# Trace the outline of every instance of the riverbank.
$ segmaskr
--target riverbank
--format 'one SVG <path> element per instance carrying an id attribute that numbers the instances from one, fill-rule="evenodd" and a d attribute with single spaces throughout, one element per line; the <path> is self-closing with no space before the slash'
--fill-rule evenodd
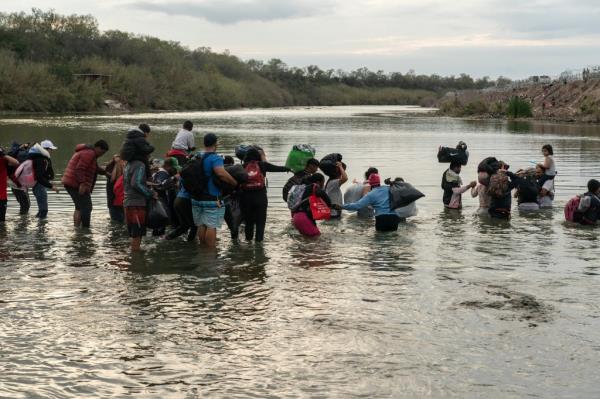
<path id="1" fill-rule="evenodd" d="M 516 97 L 528 103 L 531 109 L 531 118 L 537 120 L 556 122 L 589 123 L 600 123 L 600 80 L 589 80 L 591 81 L 558 82 L 530 85 L 522 87 L 509 89 L 493 89 L 460 91 L 448 93 L 437 102 L 436 106 L 439 110 L 437 114 L 445 116 L 485 119 L 509 118 L 507 110 L 510 100 Z"/>

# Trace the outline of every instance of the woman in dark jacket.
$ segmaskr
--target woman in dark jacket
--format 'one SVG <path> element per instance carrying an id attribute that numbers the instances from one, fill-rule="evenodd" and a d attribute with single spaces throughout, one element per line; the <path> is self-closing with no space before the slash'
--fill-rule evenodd
<path id="1" fill-rule="evenodd" d="M 36 180 L 36 183 L 32 190 L 38 206 L 38 212 L 36 217 L 43 219 L 47 217 L 48 211 L 48 203 L 47 188 L 58 192 L 57 187 L 51 182 L 55 177 L 50 156 L 50 151 L 57 149 L 49 140 L 45 140 L 40 144 L 36 144 L 29 150 L 28 159 L 32 161 L 32 165 Z"/>
<path id="2" fill-rule="evenodd" d="M 262 242 L 264 238 L 268 204 L 266 182 L 266 172 L 289 172 L 290 168 L 274 165 L 262 160 L 260 152 L 256 148 L 252 148 L 247 151 L 243 165 L 248 174 L 248 182 L 242 185 L 242 189 L 240 199 L 240 204 L 243 217 L 245 221 L 245 237 L 247 241 L 251 241 L 254 237 L 254 233 L 256 228 L 256 234 L 255 238 L 256 242 Z"/>

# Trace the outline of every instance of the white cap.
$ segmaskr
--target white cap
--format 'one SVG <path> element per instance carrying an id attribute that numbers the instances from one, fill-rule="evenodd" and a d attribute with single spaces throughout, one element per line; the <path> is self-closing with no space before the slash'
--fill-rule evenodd
<path id="1" fill-rule="evenodd" d="M 40 143 L 40 144 L 42 148 L 46 149 L 50 149 L 54 150 L 59 149 L 52 143 L 53 142 L 49 140 L 45 140 Z"/>

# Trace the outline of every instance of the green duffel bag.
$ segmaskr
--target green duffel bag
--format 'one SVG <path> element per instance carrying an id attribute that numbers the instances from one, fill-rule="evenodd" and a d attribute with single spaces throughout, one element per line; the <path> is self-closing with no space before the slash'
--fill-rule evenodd
<path id="1" fill-rule="evenodd" d="M 298 145 L 294 145 L 292 149 L 288 155 L 285 166 L 291 169 L 295 173 L 296 173 L 305 169 L 307 161 L 315 156 L 316 152 L 315 148 L 310 145 L 306 144 L 300 144 Z"/>

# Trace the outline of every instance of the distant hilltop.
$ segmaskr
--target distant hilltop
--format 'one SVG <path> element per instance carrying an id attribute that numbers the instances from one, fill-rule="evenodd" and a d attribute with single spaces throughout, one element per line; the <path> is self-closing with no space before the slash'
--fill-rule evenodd
<path id="1" fill-rule="evenodd" d="M 532 117 L 536 119 L 542 119 L 571 122 L 581 122 L 600 123 L 600 68 L 585 68 L 579 73 L 565 72 L 555 79 L 547 76 L 535 76 L 523 81 L 508 82 L 504 87 L 492 87 L 480 90 L 450 91 L 436 103 L 442 115 L 462 117 L 487 117 L 492 118 L 515 117 Z M 513 115 L 509 105 L 513 103 L 518 103 L 525 108 L 525 113 Z"/>

